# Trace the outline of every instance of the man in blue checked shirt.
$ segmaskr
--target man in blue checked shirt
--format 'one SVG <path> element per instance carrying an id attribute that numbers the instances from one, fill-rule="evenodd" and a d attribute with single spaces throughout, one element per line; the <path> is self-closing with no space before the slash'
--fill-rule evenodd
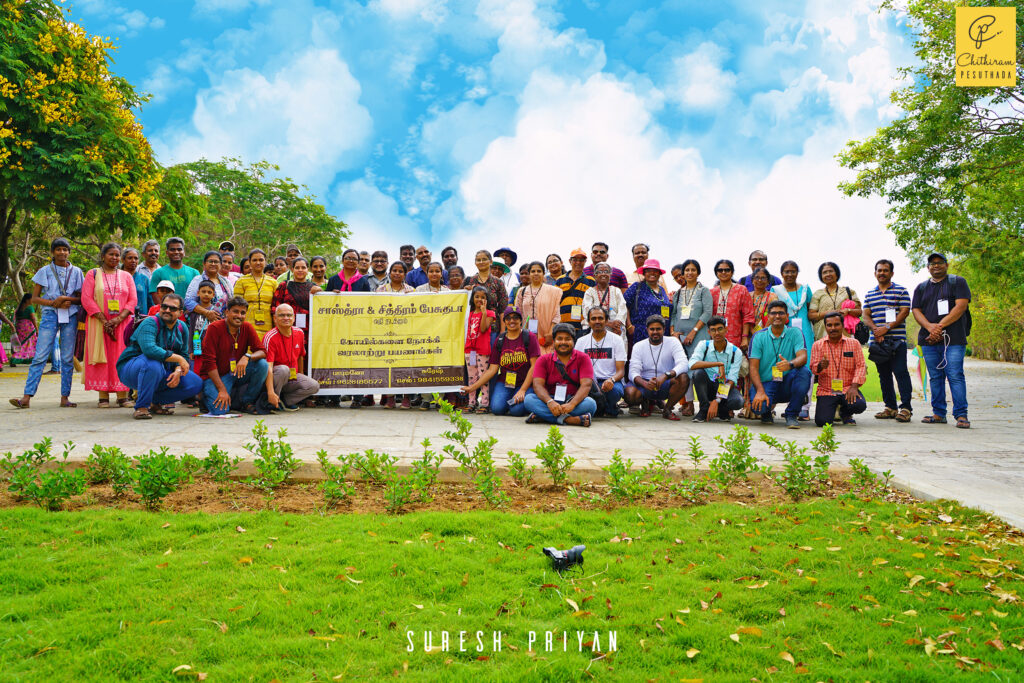
<path id="1" fill-rule="evenodd" d="M 716 417 L 725 421 L 730 420 L 734 411 L 739 410 L 743 404 L 743 399 L 736 385 L 738 381 L 743 355 L 739 348 L 726 340 L 726 320 L 716 315 L 708 319 L 708 329 L 712 339 L 699 342 L 695 348 L 689 360 L 690 378 L 700 407 L 692 422 L 705 422 Z"/>

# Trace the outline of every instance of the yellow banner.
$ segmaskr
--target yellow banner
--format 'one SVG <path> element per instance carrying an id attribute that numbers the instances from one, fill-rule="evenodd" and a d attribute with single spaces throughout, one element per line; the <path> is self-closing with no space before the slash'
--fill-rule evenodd
<path id="1" fill-rule="evenodd" d="M 464 384 L 465 355 L 464 351 L 468 309 L 468 291 L 459 290 L 454 292 L 396 294 L 374 293 L 319 293 L 311 298 L 309 342 L 310 375 L 320 383 L 320 394 L 420 393 L 454 391 Z"/>
<path id="2" fill-rule="evenodd" d="M 957 7 L 955 16 L 956 86 L 971 87 L 1016 86 L 1016 7 Z"/>

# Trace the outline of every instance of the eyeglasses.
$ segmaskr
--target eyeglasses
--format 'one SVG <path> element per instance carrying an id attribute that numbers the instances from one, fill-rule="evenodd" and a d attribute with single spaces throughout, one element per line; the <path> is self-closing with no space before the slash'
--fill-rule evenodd
<path id="1" fill-rule="evenodd" d="M 768 312 L 768 315 L 773 316 L 784 316 L 788 315 L 788 312 L 784 310 L 774 310 Z"/>
<path id="2" fill-rule="evenodd" d="M 606 254 L 609 252 L 606 250 L 601 250 L 596 249 L 592 250 L 592 253 L 597 254 Z"/>
<path id="3" fill-rule="evenodd" d="M 176 306 L 161 304 L 160 309 L 161 310 L 172 311 L 172 312 L 181 310 L 181 308 Z"/>
<path id="4" fill-rule="evenodd" d="M 942 265 L 944 265 L 947 263 L 944 261 L 933 261 L 928 263 L 928 267 L 938 266 Z"/>
<path id="5" fill-rule="evenodd" d="M 728 268 L 719 268 L 715 269 L 716 274 L 717 273 L 725 273 L 732 272 L 732 269 Z"/>

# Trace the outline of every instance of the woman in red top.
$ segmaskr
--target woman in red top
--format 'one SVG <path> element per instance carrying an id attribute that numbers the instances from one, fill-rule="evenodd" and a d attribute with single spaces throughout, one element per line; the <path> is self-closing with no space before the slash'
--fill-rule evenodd
<path id="1" fill-rule="evenodd" d="M 491 346 L 491 330 L 495 320 L 495 313 L 488 308 L 488 292 L 484 287 L 474 286 L 471 295 L 471 312 L 468 319 L 465 349 L 469 385 L 475 384 L 488 369 Z M 477 403 L 476 392 L 469 392 L 468 405 L 463 409 L 468 412 L 487 413 L 489 409 L 489 387 L 485 384 L 479 388 L 479 406 Z"/>
<path id="2" fill-rule="evenodd" d="M 737 346 L 746 354 L 748 350 L 751 331 L 754 321 L 754 313 L 751 295 L 745 286 L 737 286 L 733 280 L 734 266 L 730 260 L 722 259 L 715 264 L 715 274 L 719 281 L 711 290 L 714 315 L 725 318 L 727 323 L 726 332 L 727 340 Z"/>
<path id="3" fill-rule="evenodd" d="M 291 305 L 295 315 L 293 327 L 303 331 L 306 352 L 300 361 L 299 372 L 306 372 L 306 364 L 308 356 L 308 333 L 310 302 L 311 296 L 322 289 L 313 284 L 309 276 L 308 261 L 303 257 L 299 256 L 292 263 L 292 279 L 279 284 L 274 293 L 271 308 L 271 316 L 276 311 L 277 307 L 283 304 Z"/>

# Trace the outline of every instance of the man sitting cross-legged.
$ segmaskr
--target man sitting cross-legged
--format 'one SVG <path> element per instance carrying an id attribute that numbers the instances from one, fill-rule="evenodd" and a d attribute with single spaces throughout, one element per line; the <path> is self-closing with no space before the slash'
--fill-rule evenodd
<path id="1" fill-rule="evenodd" d="M 202 342 L 200 375 L 203 379 L 203 402 L 207 411 L 214 415 L 226 414 L 233 408 L 261 416 L 269 413 L 258 404 L 268 372 L 265 351 L 254 326 L 244 319 L 249 305 L 242 296 L 234 296 L 228 301 L 224 318 L 209 324 Z"/>
<path id="2" fill-rule="evenodd" d="M 634 344 L 629 366 L 628 377 L 630 382 L 625 389 L 625 397 L 628 404 L 641 406 L 640 417 L 648 417 L 651 413 L 651 401 L 663 401 L 662 417 L 677 422 L 680 418 L 673 411 L 674 405 L 683 398 L 689 385 L 688 364 L 684 349 L 677 337 L 665 336 L 666 322 L 662 316 L 656 314 L 648 317 L 646 323 L 648 337 Z"/>
<path id="3" fill-rule="evenodd" d="M 280 304 L 274 312 L 274 328 L 266 334 L 263 341 L 265 349 L 268 368 L 266 379 L 267 401 L 274 409 L 292 412 L 297 411 L 299 403 L 319 392 L 319 383 L 306 375 L 298 372 L 299 361 L 304 354 L 304 334 L 302 329 L 294 328 L 294 311 L 289 304 Z"/>

